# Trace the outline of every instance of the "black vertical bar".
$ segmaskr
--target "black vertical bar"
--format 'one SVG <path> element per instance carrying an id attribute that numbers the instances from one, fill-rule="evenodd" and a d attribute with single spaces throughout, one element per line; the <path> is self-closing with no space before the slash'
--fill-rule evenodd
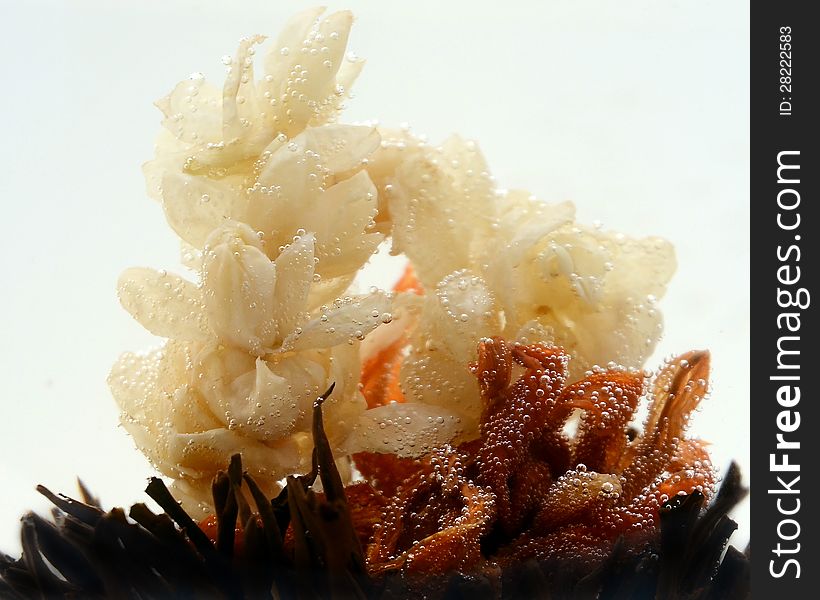
<path id="1" fill-rule="evenodd" d="M 820 211 L 813 210 L 819 201 L 818 122 L 816 114 L 820 107 L 817 88 L 820 60 L 820 35 L 811 2 L 753 2 L 751 25 L 751 286 L 752 343 L 751 362 L 752 483 L 753 597 L 767 599 L 820 598 L 820 579 L 818 515 L 820 505 L 812 493 L 820 457 L 818 451 L 819 403 L 813 386 L 816 324 L 811 295 L 815 288 Z"/>

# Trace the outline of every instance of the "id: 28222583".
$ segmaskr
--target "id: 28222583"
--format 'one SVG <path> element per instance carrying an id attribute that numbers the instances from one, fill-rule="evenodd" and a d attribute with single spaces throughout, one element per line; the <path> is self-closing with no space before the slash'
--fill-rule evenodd
<path id="1" fill-rule="evenodd" d="M 791 51 L 792 47 L 791 43 L 792 39 L 790 26 L 782 26 L 779 30 L 780 49 L 779 76 L 781 99 L 779 108 L 781 116 L 787 116 L 791 114 L 792 73 L 792 55 Z"/>

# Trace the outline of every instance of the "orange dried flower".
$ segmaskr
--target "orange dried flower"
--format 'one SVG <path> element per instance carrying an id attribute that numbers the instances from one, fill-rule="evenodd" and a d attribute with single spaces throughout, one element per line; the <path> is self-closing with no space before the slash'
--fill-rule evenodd
<path id="1" fill-rule="evenodd" d="M 654 542 L 661 505 L 672 496 L 700 491 L 709 498 L 716 478 L 702 441 L 684 438 L 688 417 L 708 390 L 709 354 L 692 351 L 669 362 L 647 387 L 644 374 L 622 369 L 597 370 L 576 383 L 566 386 L 569 358 L 562 349 L 541 344 L 521 345 L 494 338 L 480 342 L 477 362 L 470 367 L 479 381 L 483 405 L 479 439 L 438 450 L 419 461 L 402 460 L 390 455 L 363 453 L 355 458 L 362 474 L 387 495 L 395 495 L 367 550 L 369 568 L 374 575 L 399 569 L 407 573 L 439 574 L 454 571 L 467 572 L 511 564 L 529 558 L 588 567 L 607 558 L 620 537 L 627 552 L 638 553 Z M 636 436 L 629 427 L 646 390 L 651 405 L 642 433 Z M 574 412 L 581 411 L 574 433 L 570 433 Z"/>

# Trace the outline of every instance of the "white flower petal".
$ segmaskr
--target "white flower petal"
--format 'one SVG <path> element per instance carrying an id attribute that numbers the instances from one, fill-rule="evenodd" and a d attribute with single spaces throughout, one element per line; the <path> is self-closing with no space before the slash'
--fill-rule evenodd
<path id="1" fill-rule="evenodd" d="M 280 331 L 283 336 L 294 331 L 299 324 L 304 321 L 307 301 L 315 268 L 314 256 L 315 238 L 311 232 L 300 237 L 284 249 L 275 261 L 278 278 L 274 296 L 274 310 Z"/>
<path id="2" fill-rule="evenodd" d="M 159 362 L 162 356 L 162 350 L 156 350 L 146 354 L 126 353 L 120 356 L 112 367 L 107 381 L 115 401 L 122 412 L 129 415 L 132 419 L 146 421 L 152 418 L 157 414 L 153 411 L 160 409 L 159 397 L 155 397 L 157 381 L 159 376 Z"/>
<path id="3" fill-rule="evenodd" d="M 488 337 L 497 333 L 500 326 L 498 315 L 491 292 L 482 278 L 467 270 L 461 270 L 453 273 L 444 278 L 436 288 L 436 295 L 445 321 L 442 325 L 448 339 L 445 342 L 456 356 L 470 356 L 480 337 Z M 467 348 L 458 341 L 467 340 Z"/>
<path id="4" fill-rule="evenodd" d="M 146 268 L 132 268 L 123 272 L 118 281 L 118 293 L 122 306 L 138 321 L 152 333 L 159 336 L 187 340 L 205 340 L 210 332 L 202 311 L 203 305 L 202 294 L 195 284 L 175 275 Z"/>
<path id="5" fill-rule="evenodd" d="M 565 347 L 572 355 L 570 366 L 572 378 L 580 378 L 585 371 L 595 366 L 605 366 L 611 362 L 629 368 L 640 369 L 646 360 L 652 353 L 662 330 L 662 319 L 659 311 L 648 301 L 641 302 L 638 298 L 623 298 L 617 305 L 605 304 L 588 314 L 575 314 L 555 315 L 555 319 L 562 317 L 566 319 L 576 318 L 569 326 L 552 321 L 552 326 L 556 333 L 556 343 Z M 600 335 L 603 330 L 607 335 Z"/>
<path id="6" fill-rule="evenodd" d="M 658 237 L 652 237 L 637 239 L 609 235 L 604 238 L 603 243 L 614 250 L 617 258 L 608 278 L 608 289 L 624 294 L 632 294 L 640 296 L 652 295 L 659 298 L 665 293 L 667 285 L 676 269 L 676 260 L 673 246 L 667 241 Z"/>
<path id="7" fill-rule="evenodd" d="M 229 414 L 235 427 L 244 435 L 261 440 L 273 440 L 285 437 L 291 433 L 300 414 L 291 398 L 290 385 L 285 379 L 273 373 L 264 360 L 256 358 L 255 369 L 248 372 L 235 379 L 226 390 Z"/>
<path id="8" fill-rule="evenodd" d="M 674 256 L 670 244 L 657 238 L 638 240 L 575 225 L 565 225 L 548 234 L 535 248 L 538 252 L 507 271 L 504 311 L 510 331 L 535 321 L 552 342 L 565 348 L 571 355 L 571 378 L 577 378 L 594 365 L 603 366 L 612 362 L 631 368 L 640 368 L 651 353 L 661 333 L 661 316 L 655 305 L 674 269 Z"/>
<path id="9" fill-rule="evenodd" d="M 221 423 L 223 427 L 236 428 L 236 420 L 233 414 L 234 406 L 238 407 L 241 412 L 249 400 L 249 396 L 253 386 L 255 371 L 255 358 L 244 350 L 231 346 L 212 342 L 201 349 L 193 360 L 191 380 L 197 391 L 205 401 L 210 411 Z M 234 382 L 249 374 L 251 378 L 241 390 L 242 396 L 234 401 L 235 392 L 242 387 Z"/>
<path id="10" fill-rule="evenodd" d="M 270 51 L 266 60 L 267 77 L 262 87 L 269 98 L 273 99 L 272 108 L 276 113 L 278 129 L 291 137 L 300 131 L 308 124 L 321 124 L 334 117 L 344 92 L 339 93 L 336 86 L 336 76 L 342 64 L 350 28 L 352 24 L 352 15 L 346 11 L 335 13 L 320 21 L 316 21 L 324 9 L 320 8 L 304 12 L 291 21 Z M 344 83 L 349 85 L 354 77 L 348 68 L 344 73 Z"/>
<path id="11" fill-rule="evenodd" d="M 316 270 L 322 277 L 333 278 L 357 272 L 371 256 L 383 239 L 382 233 L 367 233 L 373 223 L 376 212 L 376 190 L 365 171 L 360 171 L 354 176 L 331 187 L 319 196 L 313 212 L 304 214 L 304 227 L 315 234 L 317 242 L 316 255 L 319 259 Z"/>
<path id="12" fill-rule="evenodd" d="M 202 74 L 196 73 L 177 85 L 169 95 L 156 102 L 157 107 L 162 111 L 165 117 L 162 122 L 163 126 L 179 140 L 193 144 L 204 143 L 220 139 L 222 122 L 220 116 L 221 94 L 219 89 L 207 82 Z"/>
<path id="13" fill-rule="evenodd" d="M 168 455 L 168 439 L 171 432 L 168 416 L 175 392 L 185 385 L 191 358 L 190 346 L 170 340 L 160 349 L 144 354 L 124 353 L 114 365 L 107 380 L 113 396 L 121 411 L 120 421 L 125 429 L 132 435 L 137 446 L 159 470 L 170 476 L 179 476 L 180 472 L 172 457 Z"/>
<path id="14" fill-rule="evenodd" d="M 507 193 L 498 203 L 500 226 L 497 237 L 500 244 L 505 246 L 504 251 L 511 265 L 517 266 L 528 252 L 532 250 L 543 238 L 557 229 L 572 222 L 575 216 L 575 205 L 570 202 L 551 204 L 540 201 L 526 191 L 514 190 Z"/>
<path id="15" fill-rule="evenodd" d="M 368 295 L 340 300 L 332 307 L 326 310 L 286 338 L 282 349 L 299 351 L 316 348 L 328 348 L 336 345 L 364 339 L 364 337 L 379 325 L 392 319 L 390 312 L 391 299 L 382 293 L 373 293 Z"/>
<path id="16" fill-rule="evenodd" d="M 201 271 L 202 263 L 202 252 L 194 246 L 183 240 L 180 240 L 180 262 L 188 269 L 194 272 L 198 273 Z"/>
<path id="17" fill-rule="evenodd" d="M 439 162 L 443 169 L 452 180 L 452 184 L 455 192 L 459 197 L 453 200 L 462 206 L 470 206 L 476 215 L 465 214 L 464 219 L 469 222 L 473 222 L 477 218 L 490 218 L 494 216 L 495 208 L 494 196 L 495 192 L 492 180 L 489 176 L 489 169 L 483 155 L 474 141 L 466 140 L 454 134 L 447 139 L 439 149 L 441 157 Z"/>
<path id="18" fill-rule="evenodd" d="M 307 309 L 311 311 L 323 305 L 328 304 L 343 295 L 350 287 L 356 275 L 354 271 L 335 278 L 320 278 L 317 282 L 315 276 L 310 292 L 307 303 Z"/>
<path id="19" fill-rule="evenodd" d="M 221 427 L 222 423 L 210 410 L 204 398 L 191 385 L 185 384 L 175 390 L 170 400 L 169 423 L 173 430 L 179 433 L 194 433 Z"/>
<path id="20" fill-rule="evenodd" d="M 241 137 L 247 125 L 243 124 L 242 116 L 246 119 L 254 113 L 256 97 L 254 86 L 253 65 L 251 50 L 253 46 L 265 40 L 264 36 L 258 35 L 241 40 L 236 56 L 231 62 L 228 74 L 224 83 L 222 95 L 222 133 L 224 141 L 230 141 Z M 240 105 L 244 105 L 244 110 L 240 111 Z"/>
<path id="21" fill-rule="evenodd" d="M 332 382 L 330 378 L 330 357 L 328 352 L 303 352 L 292 355 L 273 356 L 267 361 L 268 368 L 277 376 L 289 383 L 289 410 L 293 413 L 298 413 L 296 417 L 296 429 L 304 431 L 310 429 L 313 402 L 326 391 Z"/>
<path id="22" fill-rule="evenodd" d="M 348 55 L 342 62 L 336 77 L 337 87 L 336 93 L 349 97 L 353 85 L 360 74 L 366 63 L 366 60 L 359 58 L 354 55 Z"/>
<path id="23" fill-rule="evenodd" d="M 287 438 L 274 443 L 265 443 L 247 438 L 234 431 L 221 428 L 193 434 L 177 434 L 169 439 L 169 454 L 189 476 L 202 478 L 209 485 L 217 471 L 229 464 L 232 455 L 239 453 L 242 457 L 243 468 L 259 481 L 274 481 L 292 473 L 303 472 L 310 467 L 310 439 L 305 435 Z"/>
<path id="24" fill-rule="evenodd" d="M 578 232 L 563 229 L 553 233 L 547 238 L 548 242 L 539 253 L 536 259 L 537 268 L 542 279 L 553 291 L 551 302 L 558 304 L 563 303 L 555 297 L 565 292 L 556 289 L 570 290 L 574 296 L 565 298 L 563 302 L 569 304 L 579 300 L 591 305 L 598 302 L 607 277 L 607 265 L 614 256 L 607 252 L 593 239 L 585 239 Z"/>
<path id="25" fill-rule="evenodd" d="M 361 370 L 359 347 L 361 345 L 357 344 L 343 344 L 333 347 L 330 351 L 330 368 L 327 381 L 328 387 L 331 383 L 335 384 L 333 392 L 323 405 L 323 413 L 326 433 L 331 444 L 335 447 L 349 435 L 351 429 L 362 412 L 367 408 L 366 401 L 358 389 Z M 337 453 L 338 457 L 343 453 Z"/>
<path id="26" fill-rule="evenodd" d="M 406 337 L 408 332 L 416 329 L 426 298 L 415 293 L 402 292 L 394 294 L 391 306 L 392 321 L 379 327 L 361 343 L 361 357 L 363 363 L 373 358 L 383 351 Z"/>
<path id="27" fill-rule="evenodd" d="M 203 260 L 202 280 L 205 309 L 211 329 L 222 339 L 258 355 L 268 352 L 278 337 L 276 302 L 277 278 L 277 267 L 260 248 L 256 235 L 247 226 L 235 227 L 216 231 L 209 240 L 208 247 Z"/>
<path id="28" fill-rule="evenodd" d="M 426 145 L 420 140 L 416 138 L 405 129 L 395 130 L 379 128 L 379 133 L 382 140 L 380 146 L 368 160 L 366 168 L 378 191 L 378 205 L 377 226 L 379 231 L 389 234 L 392 228 L 391 215 L 389 209 L 389 198 L 393 195 L 396 182 L 396 174 L 400 166 L 426 151 Z M 394 246 L 390 253 L 397 255 L 400 251 L 400 247 L 393 241 Z M 402 230 L 397 227 L 397 231 L 401 234 Z"/>
<path id="29" fill-rule="evenodd" d="M 476 349 L 480 338 L 498 335 L 502 332 L 500 316 L 493 299 L 483 279 L 464 269 L 446 276 L 436 289 L 435 295 L 424 296 L 421 321 L 411 340 L 413 348 L 408 364 L 426 357 L 422 369 L 427 369 L 436 374 L 436 384 L 444 387 L 456 395 L 470 394 L 475 387 L 475 378 L 469 375 L 466 364 L 476 359 Z M 420 385 L 413 384 L 413 390 L 435 389 L 436 385 L 423 381 Z M 436 362 L 441 360 L 447 363 L 436 367 Z M 425 401 L 434 402 L 424 394 Z M 413 398 L 421 399 L 416 391 Z M 410 376 L 407 370 L 406 377 Z"/>
<path id="30" fill-rule="evenodd" d="M 318 154 L 320 163 L 331 173 L 340 173 L 362 166 L 362 161 L 367 158 L 379 147 L 381 140 L 380 136 L 375 127 L 345 125 L 339 124 L 330 124 L 319 127 L 309 127 L 298 137 L 304 137 L 305 147 Z"/>
<path id="31" fill-rule="evenodd" d="M 462 416 L 441 407 L 409 402 L 407 403 L 394 403 L 365 411 L 356 422 L 349 437 L 343 444 L 342 449 L 345 453 L 369 452 L 392 453 L 400 457 L 419 457 L 449 442 L 463 434 L 464 420 Z"/>
<path id="32" fill-rule="evenodd" d="M 265 239 L 276 246 L 286 243 L 303 226 L 302 214 L 314 210 L 317 196 L 321 193 L 324 176 L 318 157 L 313 153 L 307 153 L 303 137 L 287 143 L 275 140 L 268 149 L 255 185 L 241 202 L 241 207 L 237 211 L 237 218 L 264 233 Z"/>
<path id="33" fill-rule="evenodd" d="M 310 32 L 316 25 L 318 18 L 326 9 L 320 6 L 306 9 L 290 18 L 281 31 L 275 42 L 270 48 L 265 58 L 265 70 L 267 77 L 263 87 L 277 99 L 285 90 L 274 86 L 283 84 L 288 80 L 291 70 L 301 59 L 299 51 Z"/>
<path id="34" fill-rule="evenodd" d="M 453 355 L 442 348 L 432 344 L 414 347 L 402 363 L 400 374 L 401 389 L 409 402 L 439 406 L 443 409 L 455 411 L 465 415 L 478 416 L 481 411 L 481 399 L 477 378 L 469 371 L 469 362 L 474 359 L 474 351 L 470 357 Z M 464 433 L 471 434 L 477 432 L 465 423 Z"/>
<path id="35" fill-rule="evenodd" d="M 535 319 L 534 319 L 524 323 L 514 336 L 513 341 L 526 345 L 540 343 L 547 345 L 555 345 L 555 335 L 553 329 Z"/>
<path id="36" fill-rule="evenodd" d="M 483 159 L 477 149 L 456 138 L 440 149 L 411 157 L 397 168 L 388 200 L 388 206 L 393 225 L 393 252 L 403 252 L 410 258 L 419 279 L 425 287 L 433 287 L 448 273 L 471 266 L 476 252 L 475 246 L 493 237 L 494 207 L 494 193 L 489 183 L 489 174 L 484 170 L 476 172 L 472 169 L 482 169 Z"/>
<path id="37" fill-rule="evenodd" d="M 155 201 L 162 203 L 162 180 L 168 172 L 179 172 L 183 170 L 187 157 L 190 153 L 189 144 L 177 140 L 169 131 L 162 129 L 157 136 L 155 143 L 155 149 L 156 157 L 142 165 L 142 170 L 145 181 L 146 194 Z"/>
<path id="38" fill-rule="evenodd" d="M 336 75 L 343 61 L 353 17 L 351 11 L 339 11 L 320 21 L 316 31 L 320 36 L 308 36 L 309 45 L 300 47 L 299 63 L 304 74 L 300 81 L 294 80 L 289 82 L 289 86 L 296 94 L 291 94 L 289 105 L 290 112 L 289 117 L 293 125 L 308 124 L 319 124 L 326 121 L 335 114 L 340 100 L 336 94 Z"/>
<path id="39" fill-rule="evenodd" d="M 329 378 L 330 362 L 327 354 L 305 353 L 273 356 L 270 360 L 256 359 L 245 352 L 228 346 L 211 345 L 201 351 L 194 362 L 194 379 L 198 391 L 207 403 L 212 414 L 226 427 L 252 439 L 268 442 L 286 437 L 309 421 L 309 415 L 313 401 L 330 386 Z"/>
<path id="40" fill-rule="evenodd" d="M 231 208 L 234 201 L 242 192 L 241 182 L 233 178 L 213 181 L 206 178 L 171 172 L 165 174 L 162 183 L 162 200 L 167 220 L 176 233 L 185 241 L 201 250 L 211 232 L 225 223 L 231 217 Z"/>

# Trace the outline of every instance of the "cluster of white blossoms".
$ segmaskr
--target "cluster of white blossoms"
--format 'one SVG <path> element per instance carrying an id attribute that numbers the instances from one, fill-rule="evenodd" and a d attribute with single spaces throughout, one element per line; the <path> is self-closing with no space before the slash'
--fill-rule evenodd
<path id="1" fill-rule="evenodd" d="M 324 18 L 318 8 L 294 17 L 264 57 L 264 77 L 254 77 L 254 52 L 262 37 L 242 39 L 236 57 L 224 59 L 229 72 L 221 90 L 194 74 L 157 104 L 165 116 L 154 159 L 144 167 L 150 195 L 162 203 L 169 224 L 183 241 L 183 263 L 198 274 L 198 284 L 160 270 L 128 269 L 118 282 L 121 303 L 146 329 L 168 340 L 161 349 L 145 354 L 125 353 L 115 365 L 108 381 L 122 412 L 122 423 L 155 466 L 171 479 L 189 511 L 207 510 L 212 476 L 240 451 L 244 466 L 269 494 L 285 475 L 309 470 L 311 457 L 310 414 L 314 399 L 336 383 L 325 410 L 326 431 L 338 457 L 365 450 L 415 456 L 450 441 L 475 436 L 481 408 L 477 381 L 469 369 L 480 339 L 496 335 L 524 342 L 546 341 L 564 347 L 571 357 L 574 378 L 598 363 L 640 368 L 660 336 L 661 318 L 654 304 L 675 268 L 671 246 L 657 238 L 636 240 L 577 225 L 572 204 L 548 205 L 523 192 L 497 190 L 476 144 L 453 137 L 440 147 L 431 147 L 406 132 L 339 124 L 335 120 L 364 62 L 344 54 L 353 16 L 341 11 Z M 410 262 L 423 292 L 349 294 L 356 276 L 385 239 Z M 398 382 L 404 401 L 368 408 L 359 382 L 363 363 L 400 344 Z"/>

